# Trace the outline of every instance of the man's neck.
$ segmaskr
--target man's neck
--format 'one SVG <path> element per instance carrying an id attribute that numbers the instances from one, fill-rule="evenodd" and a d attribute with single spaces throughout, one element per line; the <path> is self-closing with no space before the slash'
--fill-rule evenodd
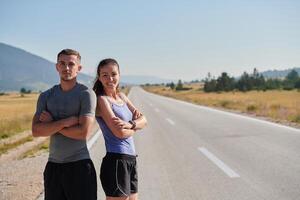
<path id="1" fill-rule="evenodd" d="M 72 80 L 67 81 L 61 80 L 60 83 L 61 89 L 64 91 L 68 91 L 72 89 L 74 86 L 75 88 L 76 83 L 77 83 L 76 79 L 74 79 Z"/>

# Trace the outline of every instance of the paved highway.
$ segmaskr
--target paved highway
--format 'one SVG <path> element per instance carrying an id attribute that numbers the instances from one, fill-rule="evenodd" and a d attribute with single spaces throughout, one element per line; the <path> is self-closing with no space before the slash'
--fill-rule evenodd
<path id="1" fill-rule="evenodd" d="M 149 125 L 135 135 L 135 143 L 138 154 L 139 182 L 139 196 L 141 200 L 173 200 L 177 199 L 196 200 L 294 200 L 300 199 L 300 130 L 252 118 L 195 105 L 148 93 L 137 87 L 133 87 L 128 98 L 146 115 Z M 103 138 L 100 132 L 100 137 L 91 149 L 92 157 L 99 173 L 101 159 L 105 153 Z M 104 199 L 104 194 L 99 183 L 99 199 Z"/>

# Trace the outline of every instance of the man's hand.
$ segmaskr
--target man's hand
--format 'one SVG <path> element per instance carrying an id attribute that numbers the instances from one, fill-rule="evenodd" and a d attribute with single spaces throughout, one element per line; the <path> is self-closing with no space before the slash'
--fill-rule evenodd
<path id="1" fill-rule="evenodd" d="M 53 121 L 53 119 L 50 113 L 46 111 L 44 111 L 40 114 L 39 119 L 39 121 L 44 122 L 49 122 Z"/>
<path id="2" fill-rule="evenodd" d="M 64 127 L 69 127 L 75 125 L 79 123 L 79 121 L 78 117 L 74 116 L 64 119 L 62 119 Z M 50 113 L 46 111 L 43 111 L 39 117 L 39 121 L 44 122 L 49 122 L 53 121 L 53 119 Z"/>
<path id="3" fill-rule="evenodd" d="M 69 117 L 67 118 L 62 120 L 64 125 L 64 127 L 69 127 L 73 126 L 77 124 L 79 124 L 79 118 L 75 116 L 71 116 L 73 117 Z"/>

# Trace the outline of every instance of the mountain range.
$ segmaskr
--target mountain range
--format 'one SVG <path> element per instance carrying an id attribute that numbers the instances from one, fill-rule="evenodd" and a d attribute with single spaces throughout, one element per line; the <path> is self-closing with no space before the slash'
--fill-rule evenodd
<path id="1" fill-rule="evenodd" d="M 265 78 L 281 78 L 279 79 L 285 78 L 290 71 L 293 70 L 297 71 L 297 72 L 300 77 L 300 67 L 294 67 L 296 68 L 292 68 L 284 70 L 268 70 L 261 73 Z"/>
<path id="2" fill-rule="evenodd" d="M 57 72 L 55 68 L 55 63 L 52 62 L 19 48 L 14 47 L 0 42 L 0 91 L 20 91 L 21 88 L 29 89 L 33 91 L 43 91 L 58 83 L 59 79 Z M 149 83 L 160 83 L 169 82 L 169 80 L 148 76 L 127 76 L 123 75 L 120 85 L 135 85 Z M 94 81 L 94 77 L 83 73 L 79 73 L 78 78 L 78 82 L 80 82 L 91 87 Z"/>
<path id="3" fill-rule="evenodd" d="M 58 84 L 59 80 L 56 69 L 55 68 L 55 64 L 41 57 L 32 54 L 21 49 L 17 48 L 1 43 L 0 44 L 0 91 L 18 91 L 22 88 L 38 91 L 48 89 L 51 85 Z M 79 82 L 86 84 L 91 84 L 92 77 L 84 74 L 80 73 L 78 77 Z"/>
<path id="4" fill-rule="evenodd" d="M 57 72 L 55 68 L 55 63 L 52 62 L 19 48 L 8 45 L 0 42 L 0 92 L 7 91 L 20 91 L 21 88 L 24 88 L 28 90 L 39 91 L 43 91 L 60 82 Z M 164 79 L 152 76 L 144 76 L 122 75 L 122 81 L 119 85 L 137 85 L 149 83 L 150 84 L 162 83 L 177 82 L 177 80 Z M 285 70 L 270 70 L 262 72 L 261 73 L 264 77 L 269 78 L 282 78 L 286 76 L 292 69 L 287 69 Z M 79 73 L 78 77 L 78 81 L 91 87 L 93 83 L 95 77 L 83 73 Z M 300 76 L 300 68 L 292 68 L 297 71 Z"/>

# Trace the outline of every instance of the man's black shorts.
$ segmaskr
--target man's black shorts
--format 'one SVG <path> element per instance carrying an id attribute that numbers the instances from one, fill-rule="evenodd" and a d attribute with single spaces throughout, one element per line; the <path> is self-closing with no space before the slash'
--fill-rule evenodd
<path id="1" fill-rule="evenodd" d="M 137 169 L 136 156 L 129 155 L 123 154 L 111 153 L 107 153 L 105 157 L 103 158 L 100 173 L 100 178 L 104 192 L 105 192 L 106 196 L 115 197 L 128 196 L 138 192 L 138 178 Z"/>
<path id="2" fill-rule="evenodd" d="M 68 199 L 77 200 L 97 200 L 97 178 L 94 166 L 90 159 L 86 159 L 78 161 L 67 163 L 58 163 L 48 162 L 45 169 L 44 176 L 45 200 L 70 200 Z"/>

